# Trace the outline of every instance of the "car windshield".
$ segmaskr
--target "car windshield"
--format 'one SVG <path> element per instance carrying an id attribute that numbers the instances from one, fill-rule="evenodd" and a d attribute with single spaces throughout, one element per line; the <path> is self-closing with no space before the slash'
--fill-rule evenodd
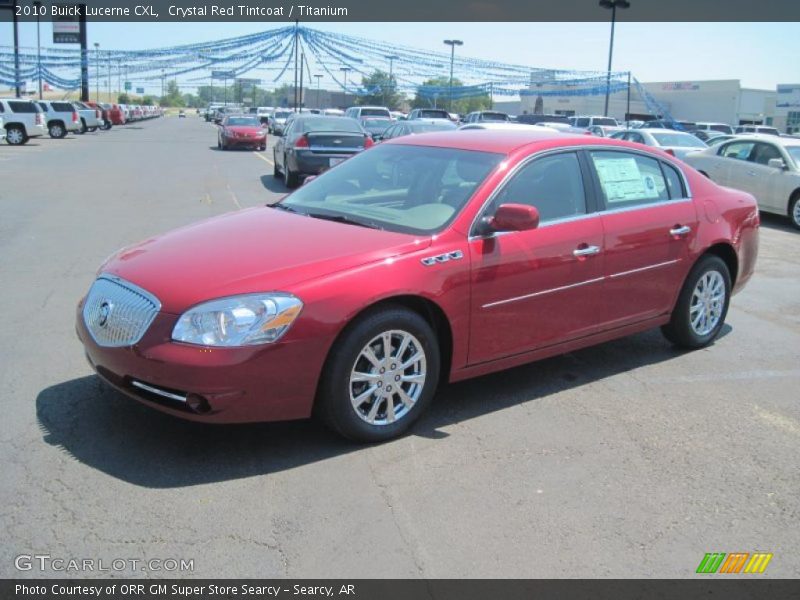
<path id="1" fill-rule="evenodd" d="M 457 129 L 457 127 L 454 123 L 448 122 L 418 122 L 410 121 L 407 126 L 416 133 L 418 133 Z"/>
<path id="2" fill-rule="evenodd" d="M 508 115 L 504 113 L 494 112 L 485 112 L 481 115 L 483 120 L 504 121 L 509 121 L 510 119 Z"/>
<path id="3" fill-rule="evenodd" d="M 593 125 L 606 126 L 618 126 L 617 122 L 611 118 L 593 118 Z"/>
<path id="4" fill-rule="evenodd" d="M 260 123 L 257 119 L 250 117 L 229 117 L 226 123 L 230 126 L 243 126 L 260 127 Z"/>
<path id="5" fill-rule="evenodd" d="M 363 132 L 358 122 L 352 119 L 348 119 L 335 117 L 313 117 L 302 119 L 298 124 L 301 133 L 316 132 L 342 132 L 363 133 Z"/>
<path id="6" fill-rule="evenodd" d="M 338 217 L 353 222 L 398 232 L 425 234 L 436 232 L 453 220 L 485 178 L 503 159 L 505 155 L 448 148 L 388 144 L 379 146 L 349 159 L 303 186 L 280 203 L 281 208 L 329 218 Z"/>
<path id="7" fill-rule="evenodd" d="M 392 123 L 391 119 L 386 119 L 370 118 L 362 120 L 362 125 L 367 129 L 371 131 L 382 131 L 389 127 Z"/>
<path id="8" fill-rule="evenodd" d="M 673 147 L 692 147 L 703 148 L 707 145 L 691 134 L 681 133 L 653 133 L 651 134 L 660 146 Z"/>
<path id="9" fill-rule="evenodd" d="M 800 163 L 800 145 L 798 146 L 785 146 L 785 148 L 788 153 L 798 166 Z"/>
<path id="10" fill-rule="evenodd" d="M 389 111 L 385 109 L 375 108 L 363 108 L 359 111 L 361 116 L 374 116 L 389 117 Z"/>

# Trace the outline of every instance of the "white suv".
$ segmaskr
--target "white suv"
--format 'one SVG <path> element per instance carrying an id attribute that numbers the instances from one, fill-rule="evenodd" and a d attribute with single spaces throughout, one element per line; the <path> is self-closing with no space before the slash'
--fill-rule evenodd
<path id="1" fill-rule="evenodd" d="M 360 121 L 361 117 L 382 117 L 390 119 L 392 118 L 388 108 L 379 106 L 355 106 L 347 109 L 344 116 L 347 117 L 353 118 Z"/>
<path id="2" fill-rule="evenodd" d="M 0 99 L 0 114 L 4 121 L 4 128 L 6 132 L 6 142 L 11 145 L 21 145 L 26 143 L 30 138 L 42 136 L 46 133 L 45 117 L 40 107 L 30 100 L 13 98 L 9 99 Z"/>
<path id="3" fill-rule="evenodd" d="M 618 127 L 619 124 L 615 118 L 603 116 L 573 116 L 568 118 L 569 123 L 574 127 L 581 129 L 588 129 L 594 126 L 603 126 Z"/>

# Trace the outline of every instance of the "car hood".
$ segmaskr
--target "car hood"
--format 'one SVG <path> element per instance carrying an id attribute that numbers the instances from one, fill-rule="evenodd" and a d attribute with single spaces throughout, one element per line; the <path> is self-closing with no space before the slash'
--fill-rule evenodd
<path id="1" fill-rule="evenodd" d="M 144 241 L 119 251 L 102 266 L 100 271 L 118 276 L 147 290 L 159 299 L 165 312 L 177 314 L 202 301 L 232 295 L 262 291 L 291 291 L 291 285 L 429 247 L 431 238 L 366 228 L 303 216 L 267 207 L 260 207 L 235 212 L 191 225 Z"/>

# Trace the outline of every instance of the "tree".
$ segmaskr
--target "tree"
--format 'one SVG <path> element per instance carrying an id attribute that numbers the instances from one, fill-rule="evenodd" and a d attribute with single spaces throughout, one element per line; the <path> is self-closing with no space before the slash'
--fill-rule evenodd
<path id="1" fill-rule="evenodd" d="M 180 92 L 177 82 L 174 79 L 167 82 L 166 95 L 160 98 L 159 104 L 163 107 L 180 107 L 185 106 L 184 98 Z"/>
<path id="2" fill-rule="evenodd" d="M 131 104 L 131 100 L 130 96 L 126 93 L 120 93 L 118 97 L 117 103 L 120 104 Z"/>
<path id="3" fill-rule="evenodd" d="M 484 93 L 473 96 L 460 98 L 456 88 L 463 87 L 463 83 L 458 79 L 454 77 L 453 82 L 453 100 L 450 112 L 463 114 L 479 110 L 489 109 L 491 106 L 491 99 L 489 95 Z M 429 108 L 434 106 L 447 109 L 449 106 L 449 88 L 450 82 L 449 77 L 439 77 L 425 81 L 422 85 L 441 88 L 441 92 L 436 97 L 431 97 L 427 95 L 423 96 L 417 92 L 412 103 L 412 107 L 417 108 Z"/>
<path id="4" fill-rule="evenodd" d="M 381 70 L 376 70 L 370 75 L 362 78 L 361 86 L 368 92 L 367 95 L 357 97 L 356 104 L 363 105 L 375 105 L 386 106 L 390 108 L 398 108 L 404 99 L 402 95 L 397 92 L 397 85 L 396 78 Z"/>

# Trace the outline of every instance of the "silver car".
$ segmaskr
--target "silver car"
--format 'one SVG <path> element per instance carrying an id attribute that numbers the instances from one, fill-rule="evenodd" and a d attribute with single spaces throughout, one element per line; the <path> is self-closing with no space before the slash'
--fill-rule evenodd
<path id="1" fill-rule="evenodd" d="M 615 139 L 620 139 L 659 148 L 678 158 L 683 159 L 688 155 L 694 152 L 701 151 L 709 146 L 693 135 L 671 129 L 647 128 L 640 129 L 630 129 L 616 132 L 608 137 Z"/>
<path id="2" fill-rule="evenodd" d="M 756 197 L 760 210 L 788 217 L 795 228 L 800 229 L 800 139 L 779 137 L 768 135 L 751 134 L 734 138 L 687 156 L 684 161 L 718 184 L 745 191 Z"/>

